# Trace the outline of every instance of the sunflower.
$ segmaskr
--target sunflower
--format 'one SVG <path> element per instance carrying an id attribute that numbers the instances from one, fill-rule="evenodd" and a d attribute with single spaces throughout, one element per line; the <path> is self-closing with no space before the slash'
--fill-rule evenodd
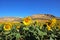
<path id="1" fill-rule="evenodd" d="M 55 26 L 57 20 L 55 19 L 57 18 L 52 18 L 51 21 L 50 19 L 48 23 L 47 21 L 47 24 L 48 26 L 53 27 Z"/>
<path id="2" fill-rule="evenodd" d="M 56 23 L 56 18 L 52 18 L 52 22 Z"/>
<path id="3" fill-rule="evenodd" d="M 56 23 L 57 19 L 56 21 L 56 18 L 52 18 L 51 23 L 52 28 Z"/>
<path id="4" fill-rule="evenodd" d="M 3 28 L 4 28 L 5 31 L 7 31 L 11 30 L 12 26 L 12 24 L 10 23 L 5 23 Z"/>
<path id="5" fill-rule="evenodd" d="M 24 26 L 25 25 L 30 25 L 32 21 L 31 17 L 27 17 L 23 19 Z"/>
<path id="6" fill-rule="evenodd" d="M 47 25 L 47 30 L 50 31 L 51 29 L 51 27 Z"/>
<path id="7" fill-rule="evenodd" d="M 47 28 L 46 26 L 47 30 L 51 31 L 49 30 L 51 30 L 50 24 L 49 26 L 47 22 L 46 24 Z"/>

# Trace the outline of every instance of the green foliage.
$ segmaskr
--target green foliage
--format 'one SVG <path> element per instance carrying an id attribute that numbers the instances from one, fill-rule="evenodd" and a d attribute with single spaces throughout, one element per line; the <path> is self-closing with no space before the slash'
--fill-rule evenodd
<path id="1" fill-rule="evenodd" d="M 59 27 L 57 27 L 57 25 L 52 25 L 52 26 L 49 26 L 50 24 L 48 26 L 44 23 L 39 24 L 39 23 L 33 22 L 32 24 L 28 25 L 24 25 L 23 22 L 22 23 L 14 24 L 14 25 L 13 24 L 11 30 L 9 30 L 7 31 L 2 28 L 4 27 L 4 24 L 0 24 L 0 40 L 57 40 L 57 38 L 60 38 L 60 30 Z M 17 27 L 18 25 L 21 25 L 19 26 L 21 28 L 17 29 Z M 48 30 L 48 29 L 51 29 L 51 30 Z M 51 28 L 49 28 L 49 27 L 51 27 Z M 52 22 L 53 23 L 53 22 Z M 48 28 L 47 27 L 48 27 Z"/>
<path id="2" fill-rule="evenodd" d="M 9 31 L 7 31 L 3 30 L 4 25 L 2 23 L 0 26 L 0 40 L 12 40 L 13 38 L 17 38 L 15 40 L 19 39 L 20 38 L 20 34 L 19 33 L 16 29 L 16 26 L 14 24 L 11 30 Z"/>

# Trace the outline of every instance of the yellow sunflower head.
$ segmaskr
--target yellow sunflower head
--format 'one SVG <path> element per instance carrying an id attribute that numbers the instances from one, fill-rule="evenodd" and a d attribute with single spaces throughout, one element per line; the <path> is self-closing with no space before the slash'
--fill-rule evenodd
<path id="1" fill-rule="evenodd" d="M 51 26 L 53 27 L 55 25 L 57 20 L 55 19 L 57 18 L 52 18 L 51 21 Z"/>
<path id="2" fill-rule="evenodd" d="M 32 21 L 31 17 L 27 17 L 23 19 L 24 26 L 25 25 L 29 25 L 33 22 Z"/>
<path id="3" fill-rule="evenodd" d="M 51 29 L 51 27 L 47 25 L 47 30 L 50 31 Z"/>
<path id="4" fill-rule="evenodd" d="M 7 31 L 11 30 L 12 26 L 12 24 L 10 23 L 5 23 L 3 28 L 4 28 L 5 31 Z"/>
<path id="5" fill-rule="evenodd" d="M 56 23 L 56 18 L 52 18 L 51 22 L 52 20 L 52 23 Z"/>

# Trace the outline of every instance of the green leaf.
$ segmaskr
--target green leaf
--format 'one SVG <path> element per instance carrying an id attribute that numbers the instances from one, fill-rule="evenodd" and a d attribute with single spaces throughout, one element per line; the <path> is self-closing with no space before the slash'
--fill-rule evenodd
<path id="1" fill-rule="evenodd" d="M 17 39 L 20 38 L 20 34 L 18 33 L 16 33 L 16 37 Z"/>
<path id="2" fill-rule="evenodd" d="M 53 40 L 52 36 L 51 38 L 50 36 L 50 40 Z"/>
<path id="3" fill-rule="evenodd" d="M 47 35 L 47 33 L 40 30 L 38 29 L 40 28 L 36 28 L 37 32 L 38 30 L 38 35 L 42 36 Z"/>
<path id="4" fill-rule="evenodd" d="M 4 32 L 5 35 L 11 33 L 9 32 Z"/>
<path id="5" fill-rule="evenodd" d="M 50 35 L 53 37 L 55 37 L 55 35 L 53 34 Z"/>
<path id="6" fill-rule="evenodd" d="M 43 36 L 48 34 L 45 32 L 40 31 L 40 35 Z"/>
<path id="7" fill-rule="evenodd" d="M 29 28 L 27 27 L 22 28 L 25 30 L 29 30 Z"/>
<path id="8" fill-rule="evenodd" d="M 47 35 L 47 33 L 45 32 L 43 32 L 43 35 Z"/>
<path id="9" fill-rule="evenodd" d="M 60 35 L 60 32 L 58 32 L 59 33 Z"/>
<path id="10" fill-rule="evenodd" d="M 15 36 L 17 34 L 15 33 L 11 33 L 11 35 Z"/>

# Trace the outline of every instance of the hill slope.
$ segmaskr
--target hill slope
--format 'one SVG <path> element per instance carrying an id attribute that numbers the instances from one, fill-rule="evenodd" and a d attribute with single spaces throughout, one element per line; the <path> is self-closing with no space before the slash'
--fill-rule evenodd
<path id="1" fill-rule="evenodd" d="M 33 20 L 38 20 L 42 22 L 43 21 L 47 21 L 52 18 L 54 17 L 58 19 L 59 21 L 60 19 L 60 17 L 58 17 L 48 14 L 38 14 L 30 16 Z M 22 19 L 18 17 L 2 17 L 1 19 L 0 17 L 0 22 L 4 22 L 9 21 L 11 22 L 16 21 L 14 22 L 18 21 L 18 22 Z"/>

